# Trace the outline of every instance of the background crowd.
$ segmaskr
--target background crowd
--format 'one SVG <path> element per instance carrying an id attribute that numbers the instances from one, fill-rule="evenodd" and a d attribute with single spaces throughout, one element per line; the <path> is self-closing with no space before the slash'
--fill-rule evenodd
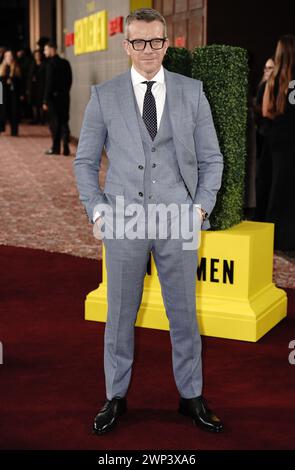
<path id="1" fill-rule="evenodd" d="M 294 202 L 295 148 L 295 101 L 294 97 L 295 81 L 295 35 L 285 35 L 278 41 L 274 56 L 269 58 L 265 64 L 264 74 L 258 89 L 256 100 L 257 134 L 256 142 L 258 167 L 256 185 L 256 220 L 275 223 L 275 249 L 289 252 L 292 254 L 295 250 L 295 206 Z"/>
<path id="2" fill-rule="evenodd" d="M 52 137 L 52 147 L 44 152 L 48 155 L 61 154 L 61 141 L 63 145 L 63 155 L 69 155 L 69 147 L 70 131 L 69 126 L 70 92 L 72 81 L 72 72 L 70 64 L 66 59 L 60 57 L 57 52 L 57 44 L 44 37 L 39 39 L 36 50 L 32 53 L 29 49 L 22 49 L 16 52 L 8 48 L 0 47 L 0 79 L 3 91 L 3 103 L 0 107 L 0 134 L 5 131 L 6 125 L 9 124 L 11 136 L 18 136 L 20 121 L 27 121 L 31 124 L 49 124 Z"/>

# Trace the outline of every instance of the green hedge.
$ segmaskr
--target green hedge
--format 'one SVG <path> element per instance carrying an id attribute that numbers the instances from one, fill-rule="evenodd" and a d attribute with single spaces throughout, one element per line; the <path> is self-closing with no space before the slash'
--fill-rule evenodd
<path id="1" fill-rule="evenodd" d="M 228 228 L 240 222 L 243 216 L 244 188 L 246 160 L 247 99 L 248 91 L 248 55 L 246 50 L 241 48 L 223 45 L 212 45 L 195 48 L 193 52 L 192 77 L 203 81 L 204 90 L 210 104 L 222 154 L 224 158 L 224 169 L 222 186 L 218 194 L 217 202 L 210 218 L 212 229 L 219 230 Z"/>
<path id="2" fill-rule="evenodd" d="M 243 216 L 244 186 L 246 158 L 247 95 L 248 91 L 248 58 L 247 51 L 241 48 L 223 45 L 211 45 L 195 48 L 192 53 L 191 76 L 202 81 L 205 93 L 210 104 L 222 154 L 224 158 L 224 168 L 222 186 L 218 194 L 216 205 L 210 217 L 211 228 L 216 231 L 228 228 L 240 222 Z M 169 70 L 189 76 L 188 72 L 190 65 L 190 53 L 182 48 L 169 48 L 167 52 L 167 62 L 162 64 Z"/>
<path id="3" fill-rule="evenodd" d="M 163 61 L 163 65 L 168 71 L 179 73 L 186 76 L 191 77 L 192 60 L 192 56 L 189 50 L 185 48 L 172 47 L 168 47 L 166 54 Z"/>

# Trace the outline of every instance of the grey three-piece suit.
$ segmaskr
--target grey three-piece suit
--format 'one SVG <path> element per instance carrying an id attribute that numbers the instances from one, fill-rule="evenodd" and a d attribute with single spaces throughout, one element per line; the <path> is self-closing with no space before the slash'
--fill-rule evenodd
<path id="1" fill-rule="evenodd" d="M 90 222 L 93 222 L 95 207 L 101 203 L 109 204 L 115 212 L 115 196 L 124 196 L 125 204 L 136 203 L 147 209 L 148 203 L 181 204 L 188 203 L 191 210 L 195 210 L 193 204 L 201 204 L 208 214 L 212 212 L 221 183 L 223 163 L 209 105 L 202 89 L 202 82 L 164 70 L 166 86 L 166 99 L 159 129 L 153 142 L 139 112 L 129 71 L 92 88 L 91 97 L 86 109 L 74 165 L 80 198 L 86 209 Z M 182 250 L 183 239 L 162 239 L 158 237 L 146 239 L 105 239 L 108 295 L 108 311 L 105 329 L 104 368 L 106 383 L 106 395 L 108 399 L 125 396 L 130 382 L 134 349 L 134 326 L 142 295 L 143 283 L 150 251 L 154 257 L 161 285 L 163 299 L 170 326 L 174 378 L 180 395 L 185 398 L 198 397 L 202 392 L 202 376 L 201 343 L 196 316 L 196 286 L 197 250 Z M 103 146 L 109 159 L 104 191 L 98 186 L 98 172 Z M 201 228 L 206 229 L 211 226 L 207 219 Z M 126 221 L 133 214 L 125 212 Z"/>

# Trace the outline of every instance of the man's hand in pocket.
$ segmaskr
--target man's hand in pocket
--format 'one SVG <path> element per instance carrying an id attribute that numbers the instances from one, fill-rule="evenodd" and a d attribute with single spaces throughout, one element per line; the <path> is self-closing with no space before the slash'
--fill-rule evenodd
<path id="1" fill-rule="evenodd" d="M 103 223 L 103 219 L 102 216 L 99 216 L 96 220 L 93 227 L 93 233 L 95 238 L 102 241 L 103 237 L 101 230 L 101 227 Z"/>

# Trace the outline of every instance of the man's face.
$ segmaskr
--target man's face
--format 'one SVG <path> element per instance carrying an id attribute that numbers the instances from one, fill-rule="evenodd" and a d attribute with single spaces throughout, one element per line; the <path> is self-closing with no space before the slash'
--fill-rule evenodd
<path id="1" fill-rule="evenodd" d="M 157 73 L 161 66 L 163 59 L 168 47 L 169 43 L 167 38 L 164 44 L 163 48 L 158 50 L 152 50 L 150 43 L 147 43 L 145 49 L 142 51 L 138 51 L 134 50 L 132 44 L 125 40 L 124 41 L 124 47 L 127 54 L 131 57 L 132 63 L 136 70 L 147 78 L 152 78 Z M 156 20 L 151 22 L 147 22 L 142 20 L 134 20 L 128 27 L 128 40 L 141 39 L 148 40 L 158 38 L 164 38 L 164 27 L 162 23 Z"/>
<path id="2" fill-rule="evenodd" d="M 44 54 L 46 58 L 52 57 L 51 56 L 51 47 L 50 49 L 49 45 L 45 45 L 44 50 Z"/>

